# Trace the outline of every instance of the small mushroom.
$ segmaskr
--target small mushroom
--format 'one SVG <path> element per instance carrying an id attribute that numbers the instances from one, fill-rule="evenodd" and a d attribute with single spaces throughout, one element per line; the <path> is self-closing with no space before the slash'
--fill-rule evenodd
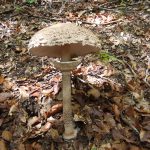
<path id="1" fill-rule="evenodd" d="M 59 62 L 54 62 L 54 66 L 58 69 L 62 71 L 63 97 L 63 114 L 64 126 L 65 130 L 63 136 L 64 139 L 71 139 L 76 138 L 77 134 L 77 129 L 76 129 L 73 121 L 71 103 L 71 84 L 70 71 L 74 69 L 80 62 L 81 61 L 72 61 L 72 58 L 85 55 L 100 50 L 100 42 L 97 36 L 96 36 L 89 30 L 72 23 L 60 23 L 47 27 L 37 32 L 31 39 L 28 46 L 29 47 L 29 51 L 34 55 L 41 56 L 56 57 L 61 59 L 61 61 Z"/>

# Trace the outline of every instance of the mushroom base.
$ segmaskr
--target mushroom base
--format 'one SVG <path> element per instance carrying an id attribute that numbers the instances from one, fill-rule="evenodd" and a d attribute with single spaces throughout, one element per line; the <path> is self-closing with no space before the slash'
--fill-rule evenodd
<path id="1" fill-rule="evenodd" d="M 77 137 L 78 129 L 71 129 L 70 127 L 70 131 L 68 128 L 68 130 L 64 132 L 63 137 L 65 140 L 75 139 Z"/>

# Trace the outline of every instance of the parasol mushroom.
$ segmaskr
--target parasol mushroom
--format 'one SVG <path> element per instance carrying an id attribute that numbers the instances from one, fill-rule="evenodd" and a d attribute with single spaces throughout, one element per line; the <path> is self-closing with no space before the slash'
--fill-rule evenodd
<path id="1" fill-rule="evenodd" d="M 72 61 L 72 58 L 85 55 L 100 50 L 100 42 L 98 38 L 90 31 L 89 30 L 72 23 L 60 23 L 47 27 L 37 32 L 31 39 L 28 46 L 29 47 L 29 51 L 34 55 L 41 56 L 56 57 L 61 59 L 61 61 L 59 62 L 54 62 L 54 66 L 58 69 L 62 71 L 63 97 L 63 114 L 64 126 L 65 130 L 63 136 L 64 139 L 72 139 L 76 137 L 77 135 L 77 129 L 76 129 L 73 121 L 71 103 L 71 84 L 70 71 L 74 69 L 80 62 L 78 61 Z"/>

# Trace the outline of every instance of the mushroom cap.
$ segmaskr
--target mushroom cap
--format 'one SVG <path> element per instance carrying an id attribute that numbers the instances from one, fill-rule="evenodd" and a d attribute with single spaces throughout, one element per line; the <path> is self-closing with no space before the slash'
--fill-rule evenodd
<path id="1" fill-rule="evenodd" d="M 65 56 L 66 55 L 68 55 L 70 58 L 85 55 L 100 50 L 100 42 L 97 36 L 94 34 L 89 30 L 83 27 L 77 26 L 76 24 L 72 23 L 60 23 L 47 27 L 37 32 L 31 39 L 28 46 L 30 52 L 34 55 L 40 56 L 59 57 L 61 58 Z"/>

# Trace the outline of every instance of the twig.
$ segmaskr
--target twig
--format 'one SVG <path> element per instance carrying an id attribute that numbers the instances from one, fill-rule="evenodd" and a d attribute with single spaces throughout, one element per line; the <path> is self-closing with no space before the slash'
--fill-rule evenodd
<path id="1" fill-rule="evenodd" d="M 148 86 L 150 87 L 150 85 L 147 80 L 147 79 L 150 75 L 149 73 L 150 67 L 150 57 L 148 56 L 147 57 L 148 62 L 147 65 L 148 66 L 145 72 L 146 75 L 144 79 L 143 79 Z"/>
<path id="2" fill-rule="evenodd" d="M 124 60 L 122 61 L 127 65 L 134 76 L 135 77 L 137 78 L 137 75 L 130 65 Z"/>
<path id="3" fill-rule="evenodd" d="M 117 19 L 119 20 L 115 20 L 107 23 L 100 24 L 103 25 L 107 25 L 119 22 L 120 22 L 124 21 L 121 19 Z"/>
<path id="4" fill-rule="evenodd" d="M 132 68 L 125 60 L 123 61 L 129 68 L 131 72 L 132 72 L 135 78 L 138 78 L 139 79 L 138 75 L 135 72 Z M 149 74 L 148 74 L 149 68 L 146 70 L 146 75 L 145 78 L 143 80 L 145 84 L 147 84 L 150 87 L 150 84 L 147 82 L 147 78 L 148 78 Z M 148 57 L 148 56 L 147 56 Z M 149 63 L 150 63 L 150 62 Z M 149 64 L 150 65 L 150 64 Z"/>
<path id="5" fill-rule="evenodd" d="M 99 9 L 109 11 L 119 12 L 120 11 L 116 9 L 112 9 L 101 7 L 99 7 Z"/>
<path id="6" fill-rule="evenodd" d="M 109 22 L 98 25 L 98 26 L 100 26 L 112 24 L 119 22 L 123 21 L 121 20 L 123 19 L 119 19 L 117 20 L 116 20 Z M 95 25 L 97 25 L 96 23 L 84 21 L 82 21 L 82 20 L 80 21 L 84 24 Z M 81 20 L 78 20 L 71 20 L 73 21 L 77 21 L 77 22 Z"/>
<path id="7" fill-rule="evenodd" d="M 63 19 L 59 18 L 50 18 L 42 16 L 39 16 L 33 15 L 29 13 L 30 14 L 25 14 L 23 15 L 28 15 L 30 17 L 38 18 L 43 20 L 50 21 L 63 21 Z"/>
<path id="8" fill-rule="evenodd" d="M 139 138 L 140 138 L 139 133 L 139 132 L 136 128 L 132 123 L 132 120 L 124 114 L 124 111 L 121 111 L 120 116 L 123 122 L 131 128 L 138 137 Z"/>
<path id="9" fill-rule="evenodd" d="M 0 12 L 0 15 L 5 14 L 12 13 L 15 9 L 13 7 L 13 9 L 2 11 L 4 12 Z"/>
<path id="10" fill-rule="evenodd" d="M 119 1 L 117 0 L 118 1 L 108 2 L 104 3 L 100 5 L 101 7 L 106 5 L 109 4 L 113 4 Z"/>

